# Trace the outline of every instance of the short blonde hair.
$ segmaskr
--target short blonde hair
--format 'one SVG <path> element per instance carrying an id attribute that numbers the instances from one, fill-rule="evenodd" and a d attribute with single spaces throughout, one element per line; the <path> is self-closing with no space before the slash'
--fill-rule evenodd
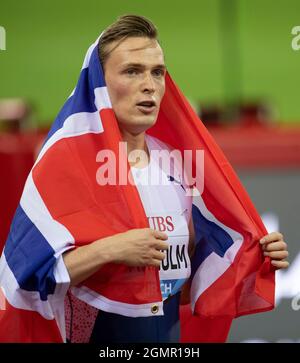
<path id="1" fill-rule="evenodd" d="M 124 40 L 129 37 L 146 37 L 152 39 L 157 39 L 158 35 L 157 29 L 153 23 L 145 17 L 136 15 L 124 15 L 119 18 L 105 30 L 101 37 L 99 44 L 99 54 L 101 63 L 103 67 L 109 55 L 115 48 L 108 51 L 107 45 L 115 41 L 120 40 L 116 47 Z"/>

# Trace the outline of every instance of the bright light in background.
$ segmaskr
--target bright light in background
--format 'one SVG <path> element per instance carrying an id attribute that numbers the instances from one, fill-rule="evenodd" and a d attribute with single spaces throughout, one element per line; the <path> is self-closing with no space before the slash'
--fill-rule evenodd
<path id="1" fill-rule="evenodd" d="M 300 251 L 293 262 L 285 272 L 280 270 L 276 272 L 275 306 L 278 306 L 282 299 L 291 299 L 291 308 L 295 311 L 300 310 Z M 266 228 L 269 233 L 275 231 L 280 231 L 279 218 L 275 213 L 267 212 L 261 215 L 264 224 Z M 255 338 L 246 339 L 240 342 L 244 343 L 268 343 L 270 342 L 266 339 Z M 273 342 L 280 343 L 300 343 L 300 339 L 280 338 Z"/>
<path id="2" fill-rule="evenodd" d="M 266 228 L 269 234 L 270 233 L 275 231 L 279 231 L 279 217 L 274 213 L 270 212 L 266 212 L 262 214 L 261 217 Z"/>
<path id="3" fill-rule="evenodd" d="M 282 299 L 290 299 L 294 300 L 300 293 L 300 252 L 296 257 L 293 262 L 286 271 L 278 271 L 276 274 L 276 286 L 275 295 L 276 305 L 279 305 Z M 291 307 L 292 308 L 293 304 Z"/>

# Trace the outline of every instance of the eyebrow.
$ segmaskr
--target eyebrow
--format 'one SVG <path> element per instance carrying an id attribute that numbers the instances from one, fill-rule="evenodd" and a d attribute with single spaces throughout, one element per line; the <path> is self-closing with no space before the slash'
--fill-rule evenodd
<path id="1" fill-rule="evenodd" d="M 130 67 L 137 68 L 145 68 L 145 65 L 138 63 L 126 63 L 122 65 L 122 68 L 126 68 Z M 163 64 L 157 64 L 152 67 L 153 68 L 157 68 L 161 69 L 166 70 L 166 66 Z"/>

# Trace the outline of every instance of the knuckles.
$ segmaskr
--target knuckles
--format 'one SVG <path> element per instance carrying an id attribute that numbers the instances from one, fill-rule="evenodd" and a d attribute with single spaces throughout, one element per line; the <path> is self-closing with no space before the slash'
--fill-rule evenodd
<path id="1" fill-rule="evenodd" d="M 284 238 L 283 234 L 279 232 L 277 233 L 278 239 L 283 240 Z"/>
<path id="2" fill-rule="evenodd" d="M 269 252 L 276 251 L 287 251 L 287 246 L 286 242 L 282 241 L 277 241 L 279 242 L 273 241 L 275 242 L 270 242 L 269 244 L 265 246 L 264 250 Z"/>

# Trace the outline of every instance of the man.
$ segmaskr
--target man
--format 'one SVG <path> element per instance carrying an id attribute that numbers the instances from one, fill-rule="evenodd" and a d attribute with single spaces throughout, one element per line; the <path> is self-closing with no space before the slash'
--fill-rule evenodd
<path id="1" fill-rule="evenodd" d="M 199 143 L 200 121 L 195 119 L 166 72 L 163 52 L 157 40 L 157 32 L 153 24 L 142 16 L 122 16 L 104 32 L 87 54 L 78 84 L 56 120 L 25 186 L 24 191 L 1 262 L 0 279 L 8 304 L 7 317 L 11 311 L 16 321 L 20 309 L 39 312 L 39 316 L 28 312 L 31 330 L 29 341 L 57 341 L 65 338 L 63 301 L 66 295 L 67 335 L 69 341 L 112 342 L 179 342 L 179 309 L 180 291 L 185 287 L 193 292 L 192 305 L 199 311 L 199 295 L 205 295 L 207 317 L 214 309 L 206 292 L 212 284 L 217 287 L 223 275 L 227 275 L 227 288 L 221 287 L 218 301 L 214 305 L 224 304 L 231 317 L 272 309 L 273 277 L 267 258 L 264 262 L 257 248 L 257 240 L 264 230 L 254 210 L 233 173 L 219 172 L 219 167 L 225 163 L 215 145 Z M 168 148 L 175 149 L 180 142 L 183 149 L 190 145 L 195 149 L 207 148 L 208 177 L 202 199 L 196 207 L 186 192 L 187 186 L 176 168 L 170 174 L 161 168 L 151 152 Z M 101 186 L 95 182 L 96 169 L 95 156 L 99 150 L 108 149 L 114 152 L 121 165 L 126 164 L 117 148 L 120 141 L 125 141 L 134 185 L 123 184 Z M 275 268 L 288 267 L 286 245 L 280 233 L 272 233 L 261 239 L 264 255 L 270 257 Z M 163 177 L 164 186 L 138 183 L 146 179 L 148 170 Z M 221 261 L 221 267 L 211 269 L 213 273 L 206 279 L 198 276 L 211 256 L 208 268 Z M 53 337 L 36 337 L 35 330 L 53 332 Z M 57 323 L 59 334 L 55 331 L 55 325 L 45 328 L 45 321 L 41 317 Z M 0 322 L 8 335 L 10 326 L 8 317 Z M 207 208 L 211 200 L 216 207 L 216 218 Z M 161 102 L 169 100 L 173 94 L 175 99 L 162 109 Z M 222 181 L 211 193 L 209 183 L 218 183 Z M 224 291 L 233 300 L 231 305 L 223 295 Z M 267 286 L 257 293 L 253 286 Z M 194 214 L 201 223 L 193 226 Z M 27 339 L 28 332 L 23 332 L 21 340 Z M 236 290 L 228 293 L 234 282 Z M 174 108 L 178 102 L 184 110 Z M 187 281 L 192 271 L 193 282 Z M 37 252 L 28 257 L 28 250 Z M 211 169 L 217 174 L 210 178 Z M 196 261 L 191 269 L 191 258 Z M 14 293 L 8 282 L 13 282 Z M 97 50 L 98 42 L 101 67 Z M 221 157 L 220 166 L 216 160 Z M 155 135 L 145 135 L 154 131 Z M 239 275 L 236 279 L 236 267 Z M 134 152 L 135 158 L 129 157 Z"/>
<path id="2" fill-rule="evenodd" d="M 165 92 L 165 80 L 166 68 L 162 49 L 157 40 L 156 28 L 148 21 L 140 17 L 124 16 L 103 33 L 100 43 L 100 57 L 104 71 L 107 88 L 123 139 L 128 145 L 128 152 L 137 151 L 149 153 L 145 139 L 145 132 L 155 124 L 158 115 L 160 104 Z M 168 249 L 168 236 L 164 233 L 150 229 L 134 229 L 122 234 L 97 241 L 90 245 L 66 253 L 64 259 L 71 278 L 71 284 L 76 285 L 91 275 L 107 262 L 123 263 L 132 266 L 147 266 L 151 265 L 159 267 L 165 257 L 164 251 Z M 262 238 L 264 255 L 272 257 L 272 264 L 280 269 L 288 267 L 288 262 L 284 260 L 287 256 L 286 245 L 280 233 L 272 233 Z M 134 341 L 148 337 L 150 332 L 145 333 L 145 325 L 148 318 L 142 318 L 141 326 L 138 325 L 137 317 L 133 323 L 136 329 L 133 337 L 128 336 L 128 332 L 123 328 L 123 340 Z M 108 335 L 106 330 L 101 338 L 109 342 L 114 338 Z M 145 168 L 143 164 L 139 162 L 130 164 L 136 168 Z M 189 224 L 190 236 L 194 235 L 191 217 Z M 103 323 L 117 319 L 112 313 Z M 152 335 L 155 342 L 155 326 Z M 122 327 L 120 316 L 117 323 Z M 168 335 L 163 337 L 164 341 L 168 341 Z M 149 318 L 155 322 L 158 318 Z M 124 325 L 129 323 L 124 319 Z"/>

